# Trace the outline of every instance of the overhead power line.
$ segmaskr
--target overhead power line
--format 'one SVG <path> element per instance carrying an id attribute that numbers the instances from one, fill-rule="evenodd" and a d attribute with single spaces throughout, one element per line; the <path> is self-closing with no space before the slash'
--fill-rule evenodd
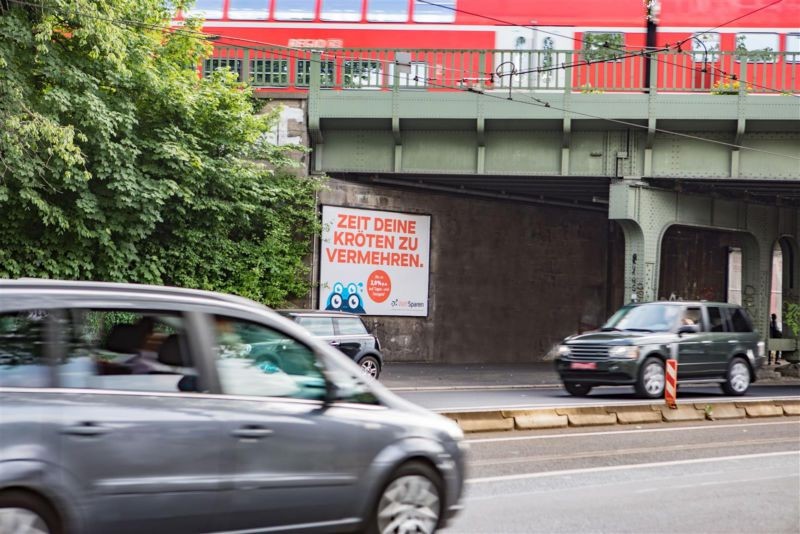
<path id="1" fill-rule="evenodd" d="M 509 101 L 525 105 L 531 105 L 548 108 L 558 111 L 594 119 L 628 126 L 640 129 L 648 129 L 647 126 L 623 120 L 600 116 L 557 107 L 548 102 L 538 98 L 530 97 L 531 101 L 514 100 L 510 95 L 507 97 L 470 88 L 465 88 L 442 84 L 438 84 L 428 78 L 421 79 L 416 75 L 413 81 L 422 81 L 431 86 L 456 91 L 474 93 L 481 96 Z M 131 32 L 130 25 L 170 33 L 180 32 L 194 38 L 209 40 L 210 35 L 200 31 L 175 29 L 145 22 L 111 18 L 78 12 L 84 16 L 106 21 Z M 763 153 L 772 156 L 788 158 L 800 161 L 800 157 L 765 150 L 692 135 L 659 128 L 655 128 L 657 132 L 714 144 L 727 146 L 731 148 Z M 45 8 L 44 4 L 28 2 L 24 0 L 7 0 L 11 3 L 41 8 Z M 308 53 L 308 49 L 276 46 L 281 48 Z M 325 61 L 308 58 L 307 61 L 323 65 Z M 260 51 L 264 51 L 259 48 L 244 46 L 239 46 L 239 48 Z M 297 58 L 295 56 L 283 55 L 273 52 L 276 56 L 291 59 Z M 213 35 L 214 38 L 226 39 L 231 37 L 220 35 Z M 392 64 L 397 64 L 389 60 L 383 60 Z M 261 43 L 267 46 L 272 46 L 268 43 Z"/>

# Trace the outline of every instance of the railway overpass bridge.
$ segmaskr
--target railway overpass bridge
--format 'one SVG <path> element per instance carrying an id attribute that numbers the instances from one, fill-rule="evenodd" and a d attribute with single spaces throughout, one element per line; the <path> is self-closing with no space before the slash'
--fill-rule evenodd
<path id="1" fill-rule="evenodd" d="M 692 55 L 662 54 L 524 75 L 516 74 L 514 60 L 504 67 L 500 51 L 339 51 L 333 59 L 322 52 L 309 52 L 290 80 L 305 76 L 306 119 L 311 148 L 310 171 L 369 186 L 386 186 L 407 191 L 425 191 L 554 206 L 568 210 L 600 212 L 620 224 L 624 238 L 624 266 L 619 269 L 624 280 L 623 301 L 663 298 L 660 286 L 663 242 L 670 229 L 677 227 L 719 231 L 733 236 L 742 253 L 742 298 L 761 332 L 768 331 L 773 258 L 776 243 L 783 253 L 783 298 L 798 301 L 800 281 L 800 66 L 800 57 L 780 57 L 772 65 L 748 64 L 746 57 L 717 57 L 715 66 L 697 65 Z M 262 89 L 262 94 L 279 99 L 297 96 L 297 88 Z M 408 60 L 427 55 L 435 59 L 420 63 Z M 240 63 L 255 68 L 253 60 Z"/>

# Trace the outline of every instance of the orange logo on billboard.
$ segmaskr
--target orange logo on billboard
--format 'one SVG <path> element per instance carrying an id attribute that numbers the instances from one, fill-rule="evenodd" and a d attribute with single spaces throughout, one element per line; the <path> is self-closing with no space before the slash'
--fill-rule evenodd
<path id="1" fill-rule="evenodd" d="M 381 303 L 388 299 L 391 292 L 391 280 L 388 274 L 382 270 L 374 270 L 369 276 L 367 280 L 367 292 L 370 299 L 377 303 Z"/>

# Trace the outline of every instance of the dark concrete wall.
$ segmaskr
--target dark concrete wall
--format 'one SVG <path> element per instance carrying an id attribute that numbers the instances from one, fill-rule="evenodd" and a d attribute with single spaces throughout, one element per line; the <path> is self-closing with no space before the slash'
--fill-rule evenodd
<path id="1" fill-rule="evenodd" d="M 727 301 L 728 273 L 728 247 L 741 247 L 741 239 L 736 233 L 710 230 L 681 226 L 673 226 L 666 232 L 662 241 L 659 292 L 660 298 L 669 298 L 671 294 L 683 300 L 696 300 Z"/>
<path id="2" fill-rule="evenodd" d="M 608 261 L 609 241 L 620 252 L 624 246 L 620 232 L 607 218 L 606 213 L 490 200 L 362 185 L 331 179 L 320 197 L 321 204 L 391 210 L 431 214 L 431 263 L 429 305 L 430 312 L 428 318 L 384 317 L 366 317 L 367 322 L 377 329 L 389 361 L 414 361 L 467 363 L 520 362 L 541 360 L 554 344 L 567 335 L 598 326 L 621 302 L 622 272 L 621 261 Z"/>

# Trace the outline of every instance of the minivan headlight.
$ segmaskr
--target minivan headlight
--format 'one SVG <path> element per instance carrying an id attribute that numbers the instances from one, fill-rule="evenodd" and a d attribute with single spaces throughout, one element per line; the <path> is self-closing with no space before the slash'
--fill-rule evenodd
<path id="1" fill-rule="evenodd" d="M 616 346 L 609 349 L 609 356 L 613 358 L 618 358 L 637 359 L 639 356 L 639 347 L 635 346 Z"/>
<path id="2" fill-rule="evenodd" d="M 559 345 L 558 350 L 558 355 L 561 356 L 569 356 L 571 353 L 570 347 L 566 345 Z"/>

